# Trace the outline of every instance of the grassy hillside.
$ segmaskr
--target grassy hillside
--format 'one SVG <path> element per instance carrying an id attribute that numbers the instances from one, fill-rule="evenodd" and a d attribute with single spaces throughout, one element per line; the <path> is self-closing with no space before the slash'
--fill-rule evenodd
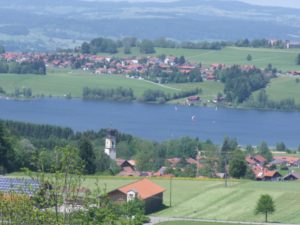
<path id="1" fill-rule="evenodd" d="M 279 77 L 281 78 L 272 79 L 270 84 L 266 89 L 268 96 L 273 100 L 280 100 L 288 98 L 294 98 L 296 103 L 300 104 L 300 82 L 298 83 L 296 82 L 296 78 L 290 77 Z"/>
<path id="2" fill-rule="evenodd" d="M 263 216 L 259 215 L 254 215 L 254 209 L 257 201 L 261 194 L 269 194 L 274 198 L 276 205 L 276 212 L 270 216 L 270 221 L 275 222 L 300 223 L 300 216 L 299 212 L 300 204 L 300 182 L 277 182 L 233 181 L 229 181 L 229 187 L 225 188 L 223 181 L 210 181 L 184 180 L 178 180 L 174 179 L 172 183 L 172 207 L 164 210 L 155 215 L 160 216 L 193 217 L 195 218 L 214 219 L 238 221 L 263 221 Z M 119 186 L 132 182 L 132 179 L 103 178 L 99 178 L 99 183 L 101 187 L 111 190 Z M 168 179 L 154 179 L 153 181 L 167 189 L 164 195 L 164 203 L 169 206 L 170 183 Z M 85 184 L 89 187 L 95 186 L 95 179 L 88 178 Z"/>
<path id="3" fill-rule="evenodd" d="M 118 88 L 116 87 L 132 88 L 136 96 L 140 97 L 146 89 L 152 89 L 164 91 L 166 93 L 173 93 L 193 89 L 198 87 L 203 90 L 201 97 L 211 99 L 215 97 L 217 93 L 223 91 L 223 85 L 218 82 L 211 81 L 200 83 L 171 84 L 165 85 L 161 85 L 142 80 L 125 78 L 125 76 L 119 75 L 96 75 L 78 70 L 50 70 L 46 76 L 9 74 L 0 74 L 0 85 L 6 92 L 10 93 L 14 92 L 15 88 L 22 88 L 24 87 L 32 89 L 34 95 L 43 94 L 46 96 L 50 95 L 55 96 L 63 96 L 71 92 L 72 97 L 82 97 L 82 91 L 83 87 L 98 88 Z"/>
<path id="4" fill-rule="evenodd" d="M 184 55 L 187 59 L 191 61 L 200 62 L 206 66 L 210 65 L 213 63 L 222 63 L 230 65 L 237 64 L 245 65 L 252 64 L 260 68 L 266 68 L 269 63 L 278 69 L 283 71 L 294 70 L 300 70 L 300 66 L 296 64 L 296 58 L 298 53 L 300 53 L 300 49 L 279 49 L 257 48 L 247 48 L 231 47 L 227 47 L 221 50 L 206 50 L 184 49 L 158 48 L 156 48 L 156 53 L 153 55 L 158 55 L 162 54 L 179 56 Z M 137 48 L 132 48 L 132 53 L 128 56 L 141 56 Z M 123 54 L 123 50 L 119 48 L 119 53 L 114 56 L 122 57 L 129 55 Z M 252 61 L 247 61 L 246 58 L 249 53 L 252 57 Z"/>

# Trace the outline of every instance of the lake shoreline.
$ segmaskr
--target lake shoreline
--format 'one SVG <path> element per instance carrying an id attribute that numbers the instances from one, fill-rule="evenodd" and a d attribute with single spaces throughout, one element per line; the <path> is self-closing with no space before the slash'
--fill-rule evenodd
<path id="1" fill-rule="evenodd" d="M 247 110 L 254 110 L 270 112 L 300 112 L 300 110 L 297 109 L 293 110 L 284 110 L 269 108 L 263 108 L 249 107 L 242 105 L 233 105 L 231 106 L 223 104 L 207 103 L 209 104 L 193 104 L 189 105 L 184 102 L 171 102 L 169 101 L 164 103 L 152 102 L 147 102 L 136 100 L 138 99 L 126 101 L 122 100 L 118 101 L 119 100 L 103 99 L 87 99 L 80 97 L 57 96 L 33 96 L 29 98 L 21 97 L 13 97 L 5 95 L 0 95 L 0 100 L 2 99 L 7 100 L 28 101 L 34 100 L 51 99 L 68 100 L 72 100 L 72 99 L 84 101 L 101 102 L 123 103 L 138 103 L 142 104 L 161 105 L 173 105 L 195 107 L 201 107 L 216 108 L 216 110 L 223 108 L 226 109 Z M 175 100 L 170 100 L 173 101 L 177 101 Z"/>

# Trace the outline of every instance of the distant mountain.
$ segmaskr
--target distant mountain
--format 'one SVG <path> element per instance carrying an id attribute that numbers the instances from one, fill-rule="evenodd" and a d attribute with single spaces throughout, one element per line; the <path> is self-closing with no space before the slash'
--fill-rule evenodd
<path id="1" fill-rule="evenodd" d="M 114 37 L 134 36 L 140 38 L 147 38 L 152 39 L 160 37 L 166 37 L 178 40 L 236 40 L 242 38 L 271 38 L 295 40 L 300 40 L 300 9 L 256 6 L 241 2 L 226 0 L 181 0 L 173 2 L 122 2 L 82 0 L 30 0 L 30 4 L 23 0 L 3 0 L 0 6 L 0 44 L 4 44 L 7 49 L 12 50 L 52 50 L 58 48 L 72 47 L 82 42 L 99 36 Z"/>

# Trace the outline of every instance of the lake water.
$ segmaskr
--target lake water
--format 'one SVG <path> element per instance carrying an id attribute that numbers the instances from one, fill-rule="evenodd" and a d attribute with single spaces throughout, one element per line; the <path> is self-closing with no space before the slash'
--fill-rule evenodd
<path id="1" fill-rule="evenodd" d="M 48 124 L 71 127 L 76 131 L 92 130 L 98 130 L 102 128 L 112 127 L 132 135 L 147 139 L 160 141 L 185 136 L 198 137 L 202 140 L 210 139 L 215 143 L 222 143 L 224 136 L 235 137 L 241 145 L 251 144 L 257 145 L 262 141 L 266 141 L 269 145 L 273 146 L 282 140 L 287 146 L 295 148 L 300 145 L 300 112 L 281 112 L 250 110 L 220 109 L 201 107 L 176 106 L 172 105 L 158 105 L 135 103 L 123 103 L 88 101 L 84 101 L 77 99 L 68 100 L 60 99 L 43 99 L 26 101 L 8 100 L 0 99 L 0 119 L 4 119 L 29 122 L 40 124 Z"/>

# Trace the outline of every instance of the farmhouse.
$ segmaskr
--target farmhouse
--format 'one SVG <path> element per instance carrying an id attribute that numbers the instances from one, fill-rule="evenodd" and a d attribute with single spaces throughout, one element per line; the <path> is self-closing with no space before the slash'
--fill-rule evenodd
<path id="1" fill-rule="evenodd" d="M 283 176 L 277 171 L 268 170 L 267 168 L 266 168 L 259 166 L 254 166 L 256 167 L 252 167 L 252 170 L 255 175 L 256 179 L 256 180 L 261 181 L 277 181 Z"/>
<path id="2" fill-rule="evenodd" d="M 290 173 L 284 176 L 283 179 L 285 181 L 287 181 L 300 180 L 300 174 L 295 172 L 291 172 L 293 173 Z"/>
<path id="3" fill-rule="evenodd" d="M 163 204 L 163 192 L 166 190 L 148 179 L 142 179 L 116 189 L 108 193 L 109 198 L 112 200 L 121 204 L 135 199 L 139 199 L 145 202 L 145 211 L 146 213 L 150 213 L 158 210 L 162 208 Z"/>

